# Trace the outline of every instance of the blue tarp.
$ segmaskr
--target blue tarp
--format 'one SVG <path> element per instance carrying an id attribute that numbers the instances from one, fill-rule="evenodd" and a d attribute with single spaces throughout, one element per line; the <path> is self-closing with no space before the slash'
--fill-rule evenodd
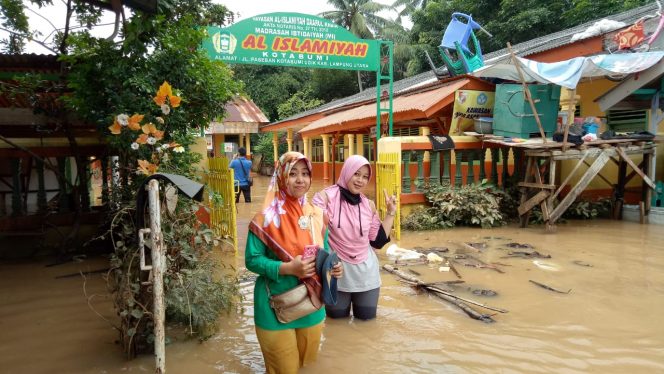
<path id="1" fill-rule="evenodd" d="M 661 61 L 664 56 L 664 51 L 655 52 L 628 53 L 622 54 L 606 54 L 587 57 L 579 57 L 568 60 L 552 63 L 544 63 L 517 57 L 521 64 L 524 78 L 528 82 L 551 83 L 574 90 L 581 78 L 596 77 L 602 77 L 608 75 L 626 75 L 646 70 Z M 496 78 L 518 81 L 520 80 L 516 67 L 510 63 L 488 65 L 475 71 L 471 75 L 479 77 Z"/>

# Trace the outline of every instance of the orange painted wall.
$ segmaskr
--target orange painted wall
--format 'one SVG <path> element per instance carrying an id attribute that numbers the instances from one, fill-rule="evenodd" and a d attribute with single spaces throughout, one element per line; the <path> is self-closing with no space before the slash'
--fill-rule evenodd
<path id="1" fill-rule="evenodd" d="M 582 56 L 589 56 L 603 51 L 602 36 L 592 37 L 575 43 L 541 52 L 527 56 L 528 59 L 534 60 L 540 62 L 556 62 Z"/>

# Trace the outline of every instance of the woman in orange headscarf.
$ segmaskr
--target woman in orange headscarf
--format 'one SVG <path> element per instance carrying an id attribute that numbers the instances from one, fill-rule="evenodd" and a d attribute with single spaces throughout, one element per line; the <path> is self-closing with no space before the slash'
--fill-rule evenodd
<path id="1" fill-rule="evenodd" d="M 323 211 L 309 203 L 305 196 L 311 185 L 311 162 L 298 152 L 287 152 L 279 159 L 261 211 L 255 215 L 250 224 L 245 254 L 246 267 L 259 275 L 254 286 L 254 318 L 257 336 L 265 362 L 267 373 L 296 373 L 299 368 L 316 360 L 325 316 L 324 308 L 288 323 L 279 322 L 269 302 L 269 293 L 277 295 L 292 289 L 301 283 L 305 284 L 312 303 L 317 306 L 321 305 L 321 280 L 316 273 L 314 257 L 302 259 L 305 245 L 317 244 L 328 250 L 327 240 L 323 240 Z M 341 264 L 337 264 L 329 273 L 335 277 L 341 277 L 343 270 Z"/>

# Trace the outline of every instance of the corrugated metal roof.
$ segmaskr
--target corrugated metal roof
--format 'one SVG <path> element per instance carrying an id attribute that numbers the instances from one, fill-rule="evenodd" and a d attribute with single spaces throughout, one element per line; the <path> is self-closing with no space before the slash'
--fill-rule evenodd
<path id="1" fill-rule="evenodd" d="M 0 54 L 0 71 L 13 71 L 20 72 L 31 71 L 45 73 L 57 73 L 59 70 L 61 65 L 57 60 L 57 56 L 53 55 L 35 54 Z"/>
<path id="2" fill-rule="evenodd" d="M 437 105 L 449 97 L 452 103 L 454 92 L 466 85 L 471 80 L 467 79 L 458 79 L 447 82 L 441 86 L 421 92 L 422 91 L 407 94 L 394 98 L 393 103 L 393 116 L 410 112 L 412 113 L 412 118 L 400 118 L 404 120 L 418 118 L 427 118 L 432 115 L 432 110 L 438 110 Z M 324 129 L 325 132 L 331 132 L 341 130 L 349 130 L 348 124 L 353 121 L 353 127 L 359 126 L 363 124 L 375 121 L 376 115 L 376 107 L 375 103 L 371 103 L 351 109 L 338 112 L 317 120 L 302 129 L 298 132 L 305 134 L 312 134 Z"/>
<path id="3" fill-rule="evenodd" d="M 571 39 L 573 35 L 585 30 L 601 19 L 598 19 L 561 31 L 511 46 L 518 56 L 524 57 L 552 49 L 572 43 Z M 269 124 L 268 126 L 298 119 L 314 114 L 331 110 L 345 106 L 360 103 L 364 101 L 375 101 L 376 93 L 375 86 L 351 96 L 332 101 L 313 109 L 296 114 L 280 121 Z M 394 82 L 393 90 L 395 95 L 399 93 L 420 85 L 427 84 L 437 80 L 436 76 L 433 71 L 430 71 Z M 647 15 L 651 15 L 658 10 L 656 3 L 647 5 L 614 15 L 601 18 L 605 18 L 630 24 Z M 484 55 L 485 63 L 498 63 L 509 59 L 509 51 L 505 48 Z M 446 71 L 445 67 L 440 69 Z"/>
<path id="4" fill-rule="evenodd" d="M 245 97 L 239 96 L 235 96 L 232 100 L 225 104 L 225 109 L 227 113 L 226 117 L 223 120 L 223 122 L 235 122 L 258 123 L 260 124 L 269 123 L 269 120 L 253 101 Z"/>

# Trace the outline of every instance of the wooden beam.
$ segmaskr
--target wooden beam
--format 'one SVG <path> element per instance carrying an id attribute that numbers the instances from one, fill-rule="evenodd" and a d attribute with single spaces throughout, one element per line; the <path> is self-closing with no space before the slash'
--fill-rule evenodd
<path id="1" fill-rule="evenodd" d="M 520 216 L 521 216 L 528 212 L 535 206 L 543 201 L 550 195 L 550 191 L 541 191 L 535 195 L 527 201 L 522 203 L 518 208 L 518 212 Z"/>
<path id="2" fill-rule="evenodd" d="M 613 183 L 611 182 L 605 177 L 600 173 L 597 174 L 598 178 L 599 177 L 607 184 L 611 187 L 613 187 Z M 584 160 L 584 163 L 589 167 L 592 165 L 587 161 Z M 612 158 L 608 158 L 611 160 L 612 160 Z"/>
<path id="3" fill-rule="evenodd" d="M 534 102 L 532 98 L 526 82 L 521 69 L 521 65 L 516 56 L 512 50 L 511 44 L 508 41 L 507 46 L 513 62 L 519 75 L 524 92 L 524 96 L 529 103 L 532 111 L 540 132 L 542 139 L 542 143 L 546 143 L 546 136 Z"/>
<path id="4" fill-rule="evenodd" d="M 579 194 L 584 190 L 592 180 L 601 170 L 608 161 L 610 156 L 608 150 L 604 150 L 580 180 L 565 197 L 555 209 L 554 209 L 549 218 L 549 223 L 553 224 L 574 201 Z"/>
<path id="5" fill-rule="evenodd" d="M 561 183 L 559 187 L 555 192 L 552 197 L 552 200 L 556 198 L 562 190 L 567 183 L 569 183 L 569 182 L 573 176 L 584 162 L 589 153 L 584 153 L 582 157 L 578 162 L 573 169 L 567 176 L 563 182 Z"/>
<path id="6" fill-rule="evenodd" d="M 642 178 L 647 185 L 651 187 L 651 189 L 656 189 L 655 185 L 649 177 L 644 173 L 643 172 L 625 152 L 621 147 L 616 147 L 616 150 L 623 160 L 633 168 L 633 170 L 637 172 Z"/>
<path id="7" fill-rule="evenodd" d="M 551 184 L 546 184 L 532 183 L 524 182 L 520 182 L 518 183 L 519 187 L 537 188 L 542 189 L 555 189 L 557 185 Z"/>
<path id="8" fill-rule="evenodd" d="M 595 101 L 599 104 L 600 110 L 604 112 L 615 105 L 628 96 L 633 92 L 649 83 L 663 74 L 664 74 L 664 63 L 661 62 L 654 65 L 650 68 L 637 74 L 633 74 L 628 78 L 597 99 Z"/>

